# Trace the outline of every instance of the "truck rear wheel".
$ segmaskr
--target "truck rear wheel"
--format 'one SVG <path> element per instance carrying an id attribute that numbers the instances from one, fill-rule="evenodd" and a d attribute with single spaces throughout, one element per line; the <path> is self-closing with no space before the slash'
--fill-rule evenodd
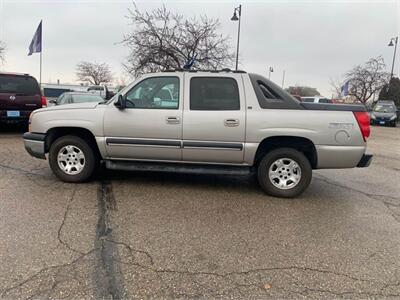
<path id="1" fill-rule="evenodd" d="M 54 174 L 63 181 L 68 182 L 85 182 L 92 176 L 98 164 L 97 156 L 91 146 L 85 141 L 79 137 L 70 135 L 58 138 L 51 146 L 49 153 L 49 164 Z"/>
<path id="2" fill-rule="evenodd" d="M 266 153 L 258 165 L 258 181 L 263 190 L 268 194 L 272 196 L 289 198 L 298 196 L 300 194 L 307 188 L 311 181 L 312 175 L 312 169 L 309 161 L 303 153 L 297 150 L 290 148 L 278 148 Z"/>

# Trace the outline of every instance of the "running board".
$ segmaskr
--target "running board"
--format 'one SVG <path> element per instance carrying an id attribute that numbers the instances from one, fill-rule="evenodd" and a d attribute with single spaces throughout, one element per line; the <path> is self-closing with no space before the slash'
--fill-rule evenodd
<path id="1" fill-rule="evenodd" d="M 196 164 L 166 163 L 143 162 L 133 161 L 116 161 L 106 160 L 105 163 L 107 169 L 115 170 L 130 171 L 172 172 L 175 173 L 200 174 L 223 175 L 235 175 L 242 176 L 249 175 L 251 172 L 250 167 L 244 166 L 209 165 Z"/>

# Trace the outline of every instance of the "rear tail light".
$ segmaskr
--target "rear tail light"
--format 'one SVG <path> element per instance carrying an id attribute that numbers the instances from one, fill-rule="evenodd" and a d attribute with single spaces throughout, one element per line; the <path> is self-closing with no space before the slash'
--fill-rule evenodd
<path id="1" fill-rule="evenodd" d="M 47 101 L 45 97 L 43 96 L 41 96 L 41 106 L 43 107 L 47 107 Z"/>
<path id="2" fill-rule="evenodd" d="M 368 113 L 366 112 L 353 112 L 355 117 L 357 121 L 363 137 L 364 141 L 370 136 L 370 118 Z"/>

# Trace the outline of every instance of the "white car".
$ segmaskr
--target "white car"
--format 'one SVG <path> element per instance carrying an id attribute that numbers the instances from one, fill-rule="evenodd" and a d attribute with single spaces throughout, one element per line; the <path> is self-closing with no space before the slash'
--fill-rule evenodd
<path id="1" fill-rule="evenodd" d="M 98 95 L 104 99 L 108 99 L 109 93 L 107 86 L 102 86 L 98 85 L 100 86 L 89 86 L 87 89 L 88 92 L 94 94 Z"/>

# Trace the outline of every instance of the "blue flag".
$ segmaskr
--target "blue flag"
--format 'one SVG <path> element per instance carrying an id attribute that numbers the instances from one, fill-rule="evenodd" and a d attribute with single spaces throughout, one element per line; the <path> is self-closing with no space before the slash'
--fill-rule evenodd
<path id="1" fill-rule="evenodd" d="M 342 87 L 341 88 L 341 96 L 345 96 L 344 97 L 348 95 L 349 91 L 349 81 L 346 81 Z"/>
<path id="2" fill-rule="evenodd" d="M 33 53 L 37 53 L 42 52 L 42 21 L 41 21 L 34 35 L 29 47 L 29 51 L 28 56 L 32 55 Z"/>

